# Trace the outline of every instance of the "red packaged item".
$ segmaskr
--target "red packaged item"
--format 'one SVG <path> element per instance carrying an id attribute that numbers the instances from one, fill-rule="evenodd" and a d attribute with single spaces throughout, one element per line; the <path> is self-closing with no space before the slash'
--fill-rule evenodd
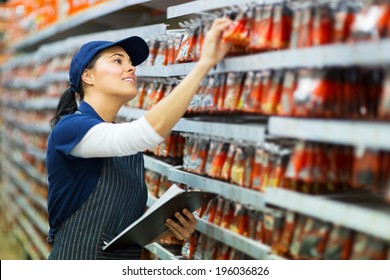
<path id="1" fill-rule="evenodd" d="M 276 187 L 281 187 L 282 185 L 283 179 L 285 176 L 285 174 L 289 160 L 291 152 L 291 150 L 286 148 L 278 147 L 277 148 L 277 149 L 273 163 L 272 168 L 270 175 L 269 182 L 269 186 Z"/>
<path id="2" fill-rule="evenodd" d="M 272 212 L 272 210 L 269 210 L 269 212 L 264 213 L 263 221 L 264 227 L 264 238 L 262 243 L 263 243 L 266 245 L 271 246 L 273 241 L 273 234 L 275 227 L 275 218 Z"/>
<path id="3" fill-rule="evenodd" d="M 231 248 L 226 244 L 222 243 L 218 250 L 216 254 L 216 260 L 229 260 L 230 252 Z"/>
<path id="4" fill-rule="evenodd" d="M 223 213 L 225 201 L 222 197 L 218 197 L 217 201 L 217 205 L 215 215 L 213 222 L 214 224 L 219 226 L 221 224 Z"/>
<path id="5" fill-rule="evenodd" d="M 352 184 L 353 188 L 360 189 L 364 188 L 369 190 L 376 191 L 378 187 L 380 175 L 380 155 L 379 151 L 369 150 L 363 150 L 365 151 L 356 150 L 355 157 L 353 169 L 353 180 Z"/>
<path id="6" fill-rule="evenodd" d="M 298 217 L 298 216 L 295 212 L 288 210 L 286 213 L 281 237 L 279 242 L 275 244 L 273 244 L 272 249 L 275 254 L 285 257 L 289 257 L 289 248 L 290 248 Z"/>
<path id="7" fill-rule="evenodd" d="M 263 159 L 265 151 L 262 147 L 258 147 L 255 151 L 254 157 L 254 161 L 251 176 L 251 189 L 259 191 L 261 191 L 261 188 L 263 176 Z"/>
<path id="8" fill-rule="evenodd" d="M 216 258 L 217 248 L 220 246 L 220 242 L 212 238 L 208 237 L 206 241 L 206 245 L 205 245 L 202 259 L 205 260 L 213 260 Z"/>
<path id="9" fill-rule="evenodd" d="M 237 110 L 242 111 L 244 110 L 245 103 L 248 98 L 249 98 L 252 91 L 253 82 L 254 78 L 254 72 L 250 72 L 252 71 L 245 73 L 244 85 L 243 86 L 241 95 L 237 106 Z"/>
<path id="10" fill-rule="evenodd" d="M 163 37 L 162 37 L 160 38 L 159 39 L 159 45 L 158 49 L 154 62 L 153 66 L 163 66 L 168 64 L 168 45 L 167 38 Z"/>
<path id="11" fill-rule="evenodd" d="M 268 91 L 266 95 L 267 97 L 265 101 L 266 102 L 262 104 L 262 113 L 266 114 L 267 115 L 271 115 L 276 114 L 280 105 L 280 101 L 282 90 L 282 85 L 283 81 L 284 71 L 275 71 L 272 76 L 272 80 Z"/>
<path id="12" fill-rule="evenodd" d="M 147 86 L 147 89 L 144 96 L 143 105 L 143 109 L 148 110 L 152 107 L 153 102 L 153 98 L 158 85 L 157 82 L 149 82 Z"/>
<path id="13" fill-rule="evenodd" d="M 315 260 L 322 259 L 325 246 L 327 242 L 330 230 L 330 226 L 328 223 L 309 217 L 306 220 L 301 237 L 301 243 L 298 255 L 302 259 L 313 259 Z"/>
<path id="14" fill-rule="evenodd" d="M 154 64 L 157 53 L 158 52 L 159 42 L 156 38 L 153 38 L 148 41 L 149 51 L 149 55 L 146 61 L 145 60 L 145 65 L 148 66 L 153 66 Z"/>
<path id="15" fill-rule="evenodd" d="M 248 229 L 249 229 L 248 233 L 248 237 L 254 240 L 256 239 L 256 234 L 258 222 L 262 220 L 262 213 L 259 211 L 252 209 L 248 209 L 248 215 L 249 219 L 248 224 L 249 225 Z"/>
<path id="16" fill-rule="evenodd" d="M 175 57 L 176 59 L 175 50 L 175 34 L 170 34 L 168 35 L 167 44 L 167 60 L 167 65 L 171 65 L 175 63 Z"/>
<path id="17" fill-rule="evenodd" d="M 248 16 L 248 13 L 244 12 L 240 12 L 237 16 L 233 23 L 224 31 L 222 35 L 222 39 L 227 42 L 230 42 L 235 45 L 245 47 L 249 45 L 249 41 L 251 28 L 251 21 Z"/>
<path id="18" fill-rule="evenodd" d="M 261 111 L 262 89 L 262 72 L 258 72 L 254 74 L 252 75 L 254 75 L 252 79 L 253 79 L 250 87 L 250 92 L 248 95 L 246 92 L 249 88 L 250 81 L 246 81 L 244 87 L 242 96 L 240 100 L 244 102 L 243 107 L 243 111 L 248 112 L 256 113 L 260 113 Z M 249 73 L 253 73 L 251 72 L 250 71 L 247 75 L 247 79 L 251 78 Z M 241 105 L 241 101 L 240 102 Z"/>
<path id="19" fill-rule="evenodd" d="M 216 76 L 209 77 L 207 85 L 204 90 L 203 99 L 202 97 L 201 105 L 202 111 L 207 112 L 212 112 L 216 110 L 217 109 L 219 93 L 221 88 L 222 79 L 221 79 L 220 75 L 214 75 Z"/>
<path id="20" fill-rule="evenodd" d="M 332 229 L 331 229 L 328 241 L 326 245 L 325 250 L 323 255 L 323 259 L 330 260 L 345 260 L 349 259 L 352 247 L 353 241 L 353 232 L 346 228 L 342 227 L 338 225 L 333 225 Z"/>
<path id="21" fill-rule="evenodd" d="M 355 236 L 350 259 L 353 260 L 384 260 L 386 257 L 386 242 L 378 238 L 367 235 L 363 233 L 357 233 Z"/>
<path id="22" fill-rule="evenodd" d="M 192 151 L 195 144 L 195 137 L 192 136 L 194 135 L 189 136 L 187 135 L 185 139 L 185 143 L 183 153 L 183 168 L 186 170 L 190 169 L 189 168 L 190 156 L 191 158 Z"/>
<path id="23" fill-rule="evenodd" d="M 245 171 L 247 155 L 244 148 L 242 147 L 237 147 L 236 150 L 233 161 L 231 169 L 231 174 L 230 179 L 231 183 L 236 184 L 242 186 L 244 186 L 245 180 Z"/>
<path id="24" fill-rule="evenodd" d="M 271 49 L 283 49 L 288 47 L 291 35 L 293 15 L 292 14 L 292 10 L 288 7 L 286 3 L 281 4 L 275 4 L 273 11 L 273 19 L 271 37 Z"/>
<path id="25" fill-rule="evenodd" d="M 227 181 L 231 180 L 230 179 L 231 173 L 231 169 L 233 162 L 237 146 L 235 144 L 231 143 L 225 160 L 222 167 L 220 179 Z"/>
<path id="26" fill-rule="evenodd" d="M 296 90 L 297 84 L 297 76 L 295 72 L 293 71 L 286 71 L 284 76 L 282 90 L 280 100 L 280 106 L 279 106 L 277 111 L 277 115 L 286 116 L 292 116 L 294 113 L 294 91 Z"/>
<path id="27" fill-rule="evenodd" d="M 290 39 L 289 48 L 298 48 L 299 34 L 301 28 L 303 12 L 302 9 L 297 7 L 293 11 L 292 27 Z"/>
<path id="28" fill-rule="evenodd" d="M 230 144 L 221 142 L 219 144 L 218 142 L 216 153 L 214 158 L 213 158 L 210 171 L 208 175 L 211 177 L 216 178 L 221 178 L 221 172 L 227 157 L 228 152 Z"/>
<path id="29" fill-rule="evenodd" d="M 331 8 L 329 4 L 323 4 L 325 5 L 320 5 L 315 8 L 316 10 L 314 14 L 313 23 L 313 46 L 319 45 L 323 45 L 332 43 L 333 36 L 334 16 L 333 17 L 334 12 Z"/>
<path id="30" fill-rule="evenodd" d="M 136 104 L 136 108 L 143 108 L 143 102 L 146 91 L 146 85 L 147 85 L 146 81 L 142 81 L 137 84 L 139 84 L 138 89 L 138 95 L 137 93 L 138 99 L 138 103 Z"/>
<path id="31" fill-rule="evenodd" d="M 367 41 L 378 40 L 386 35 L 387 31 L 387 26 L 390 19 L 390 6 L 387 4 L 381 4 L 379 5 L 372 5 L 365 8 L 358 13 L 352 26 L 352 30 L 350 40 L 355 42 L 360 41 Z"/>
<path id="32" fill-rule="evenodd" d="M 195 251 L 193 255 L 193 259 L 196 260 L 202 260 L 206 245 L 206 242 L 208 238 L 208 236 L 201 233 L 200 233 L 198 234 L 197 235 L 197 239 Z"/>
<path id="33" fill-rule="evenodd" d="M 262 72 L 262 81 L 261 89 L 262 87 L 261 98 L 261 107 L 260 111 L 263 112 L 264 103 L 265 104 L 266 104 L 268 100 L 268 95 L 270 91 L 272 83 L 272 78 L 273 72 L 269 70 L 267 70 Z"/>
<path id="34" fill-rule="evenodd" d="M 197 140 L 193 149 L 192 148 L 192 153 L 190 158 L 189 167 L 189 171 L 198 174 L 204 174 L 207 157 L 208 148 L 209 142 L 209 140 L 205 139 L 197 139 Z"/>
<path id="35" fill-rule="evenodd" d="M 155 197 L 158 197 L 159 187 L 160 183 L 160 179 L 161 175 L 157 173 L 150 170 L 145 170 L 145 182 L 149 192 Z"/>
<path id="36" fill-rule="evenodd" d="M 299 28 L 298 35 L 298 48 L 309 47 L 313 46 L 313 40 L 312 36 L 314 11 L 314 9 L 312 6 L 308 6 L 302 9 L 302 21 Z"/>
<path id="37" fill-rule="evenodd" d="M 164 96 L 165 92 L 165 85 L 164 83 L 160 83 L 157 88 L 153 96 L 152 105 L 151 103 L 151 108 L 155 106 Z"/>
<path id="38" fill-rule="evenodd" d="M 353 22 L 355 21 L 355 16 L 357 9 L 356 5 L 352 2 L 344 1 L 340 1 L 336 9 L 334 17 L 333 36 L 332 41 L 335 43 L 339 43 L 346 42 L 350 36 Z"/>
<path id="39" fill-rule="evenodd" d="M 191 237 L 185 241 L 182 247 L 181 254 L 182 255 L 184 259 L 190 260 L 193 259 L 194 254 L 197 246 L 197 242 L 199 233 L 198 231 L 195 231 Z"/>
<path id="40" fill-rule="evenodd" d="M 209 80 L 210 82 L 210 77 L 206 77 L 206 78 L 202 80 L 196 94 L 193 97 L 187 109 L 187 112 L 185 113 L 193 113 L 200 112 L 204 109 L 202 107 L 204 106 L 203 101 L 205 94 L 206 96 L 206 91 L 208 90 Z"/>
<path id="41" fill-rule="evenodd" d="M 272 18 L 273 14 L 273 5 L 265 5 L 263 6 L 256 7 L 255 12 L 255 19 L 252 26 L 251 34 L 251 38 L 250 42 L 249 47 L 255 51 L 262 51 L 271 49 L 272 27 L 273 22 Z"/>
<path id="42" fill-rule="evenodd" d="M 196 32 L 198 32 L 198 29 L 194 28 L 189 28 L 185 34 L 184 36 L 177 55 L 176 59 L 176 63 L 179 63 L 190 62 L 194 61 L 194 55 L 195 47 L 197 36 Z"/>
<path id="43" fill-rule="evenodd" d="M 220 80 L 221 86 L 219 90 L 217 105 L 217 111 L 220 112 L 225 112 L 224 105 L 226 95 L 226 91 L 227 85 L 226 86 L 227 74 L 225 73 L 223 73 L 219 75 L 221 82 Z"/>
<path id="44" fill-rule="evenodd" d="M 166 176 L 161 176 L 160 181 L 158 192 L 157 198 L 161 197 L 172 185 L 172 182 L 168 180 Z"/>
<path id="45" fill-rule="evenodd" d="M 224 103 L 224 109 L 229 111 L 233 111 L 237 110 L 237 106 L 240 99 L 241 94 L 242 90 L 242 85 L 244 74 L 235 72 L 231 72 L 227 74 L 226 87 L 226 93 Z"/>
<path id="46" fill-rule="evenodd" d="M 209 201 L 204 211 L 200 217 L 205 220 L 211 223 L 214 223 L 214 221 L 216 214 L 217 208 L 218 198 L 214 198 Z"/>
<path id="47" fill-rule="evenodd" d="M 227 229 L 229 229 L 233 219 L 235 208 L 235 204 L 234 202 L 229 200 L 225 200 L 223 206 L 223 210 L 221 220 L 220 227 Z"/>
<path id="48" fill-rule="evenodd" d="M 236 202 L 233 216 L 229 229 L 234 232 L 243 236 L 248 237 L 249 235 L 249 220 L 248 209 L 244 207 L 240 204 Z"/>
<path id="49" fill-rule="evenodd" d="M 205 174 L 210 174 L 212 166 L 213 159 L 215 158 L 217 150 L 218 145 L 218 141 L 216 140 L 211 140 L 209 144 L 208 152 L 207 157 L 205 168 Z"/>
<path id="50" fill-rule="evenodd" d="M 255 150 L 254 147 L 250 146 L 245 148 L 246 159 L 245 164 L 245 171 L 244 175 L 245 175 L 244 181 L 244 185 L 243 186 L 247 188 L 251 188 L 252 184 L 252 171 L 254 163 Z"/>

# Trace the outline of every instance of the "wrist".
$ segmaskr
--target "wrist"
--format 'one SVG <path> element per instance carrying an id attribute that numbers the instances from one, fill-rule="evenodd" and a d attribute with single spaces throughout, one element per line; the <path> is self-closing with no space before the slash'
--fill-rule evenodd
<path id="1" fill-rule="evenodd" d="M 197 66 L 206 70 L 207 72 L 214 67 L 215 63 L 213 61 L 206 59 L 200 58 L 198 62 L 197 61 Z"/>

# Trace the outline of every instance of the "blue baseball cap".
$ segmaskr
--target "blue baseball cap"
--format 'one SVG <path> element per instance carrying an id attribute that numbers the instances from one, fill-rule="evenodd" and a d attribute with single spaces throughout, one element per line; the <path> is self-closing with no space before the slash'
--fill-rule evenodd
<path id="1" fill-rule="evenodd" d="M 106 41 L 92 41 L 84 44 L 74 56 L 70 64 L 69 77 L 71 90 L 74 92 L 78 92 L 81 82 L 81 76 L 89 62 L 94 58 L 96 54 L 103 50 L 113 46 L 119 46 L 123 48 L 130 57 L 134 66 L 141 64 L 142 62 L 146 60 L 149 54 L 149 48 L 146 42 L 141 38 L 137 36 L 133 36 L 116 42 Z"/>

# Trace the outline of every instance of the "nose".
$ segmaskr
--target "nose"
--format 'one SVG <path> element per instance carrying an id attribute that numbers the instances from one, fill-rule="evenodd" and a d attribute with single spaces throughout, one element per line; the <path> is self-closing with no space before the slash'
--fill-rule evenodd
<path id="1" fill-rule="evenodd" d="M 129 64 L 128 67 L 127 72 L 131 72 L 135 73 L 136 69 L 136 67 L 131 64 Z"/>

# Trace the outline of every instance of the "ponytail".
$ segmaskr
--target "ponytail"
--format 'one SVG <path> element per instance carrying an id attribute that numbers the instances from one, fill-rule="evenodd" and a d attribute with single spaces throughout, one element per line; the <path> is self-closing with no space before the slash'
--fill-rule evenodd
<path id="1" fill-rule="evenodd" d="M 72 114 L 78 109 L 76 101 L 75 92 L 73 92 L 71 88 L 67 88 L 64 92 L 61 97 L 57 106 L 57 108 L 56 113 L 54 117 L 50 122 L 51 129 L 55 129 L 54 128 L 63 116 L 67 115 Z"/>

